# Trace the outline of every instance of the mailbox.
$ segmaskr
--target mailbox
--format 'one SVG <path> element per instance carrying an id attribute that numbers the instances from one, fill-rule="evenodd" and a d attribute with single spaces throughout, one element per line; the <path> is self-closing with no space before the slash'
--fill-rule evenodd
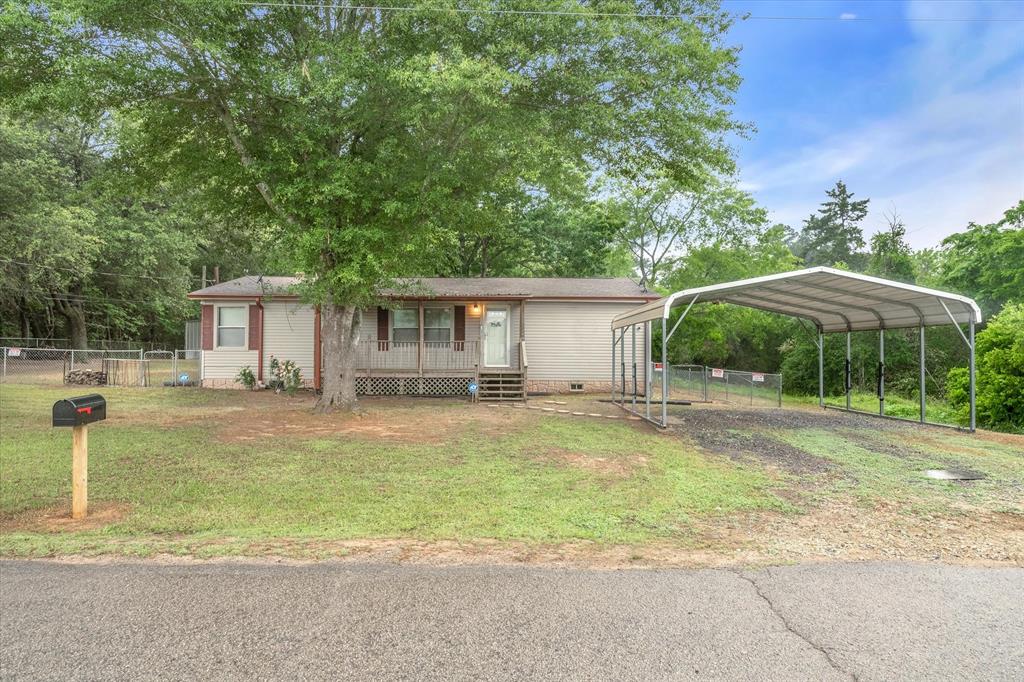
<path id="1" fill-rule="evenodd" d="M 99 393 L 65 399 L 55 402 L 52 409 L 52 427 L 78 427 L 106 419 L 106 400 Z"/>

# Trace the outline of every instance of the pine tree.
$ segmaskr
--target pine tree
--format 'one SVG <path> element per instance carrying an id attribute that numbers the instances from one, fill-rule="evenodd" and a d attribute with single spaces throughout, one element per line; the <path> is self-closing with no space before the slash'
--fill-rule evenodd
<path id="1" fill-rule="evenodd" d="M 801 254 L 807 266 L 844 264 L 856 268 L 863 265 L 864 254 L 858 251 L 866 245 L 860 223 L 866 215 L 869 199 L 854 200 L 854 194 L 849 192 L 844 182 L 838 180 L 834 188 L 826 191 L 829 200 L 823 202 L 817 214 L 813 214 L 805 220 L 800 240 Z"/>

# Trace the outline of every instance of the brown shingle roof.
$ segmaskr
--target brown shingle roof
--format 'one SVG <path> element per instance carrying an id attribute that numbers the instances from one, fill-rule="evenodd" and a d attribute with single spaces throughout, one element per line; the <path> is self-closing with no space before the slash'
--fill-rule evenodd
<path id="1" fill-rule="evenodd" d="M 634 299 L 655 300 L 658 296 L 642 288 L 628 278 L 425 278 L 402 279 L 403 287 L 397 290 L 387 290 L 383 292 L 385 296 L 399 298 L 566 298 L 589 299 Z M 246 276 L 214 285 L 189 293 L 190 299 L 233 297 L 248 297 L 293 294 L 292 287 L 299 281 L 297 277 L 263 276 L 261 282 L 257 276 Z"/>

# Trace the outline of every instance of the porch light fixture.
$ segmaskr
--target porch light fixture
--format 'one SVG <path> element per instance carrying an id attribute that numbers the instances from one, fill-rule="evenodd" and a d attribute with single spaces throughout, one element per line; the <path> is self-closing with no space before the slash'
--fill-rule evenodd
<path id="1" fill-rule="evenodd" d="M 478 303 L 473 303 L 471 307 L 471 312 L 475 315 L 480 313 L 480 304 Z"/>

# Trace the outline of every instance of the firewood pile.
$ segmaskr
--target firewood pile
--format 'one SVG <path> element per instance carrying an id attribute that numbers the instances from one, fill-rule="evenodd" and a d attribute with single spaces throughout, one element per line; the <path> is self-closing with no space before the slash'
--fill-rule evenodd
<path id="1" fill-rule="evenodd" d="M 99 386 L 107 384 L 107 376 L 106 372 L 100 370 L 84 369 L 75 369 L 67 372 L 65 379 L 65 384 L 92 385 Z"/>

